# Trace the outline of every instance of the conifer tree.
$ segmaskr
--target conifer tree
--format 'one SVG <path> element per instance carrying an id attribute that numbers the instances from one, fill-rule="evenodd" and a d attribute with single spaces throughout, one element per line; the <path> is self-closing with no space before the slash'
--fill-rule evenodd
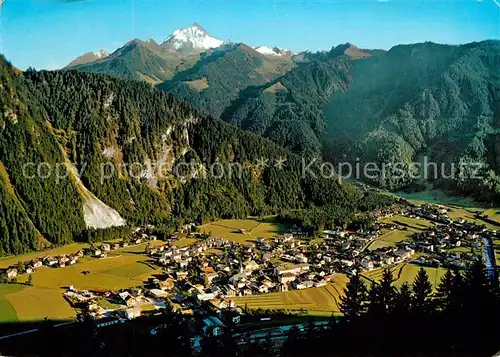
<path id="1" fill-rule="evenodd" d="M 430 312 L 430 296 L 432 292 L 432 285 L 429 280 L 427 272 L 421 267 L 413 283 L 412 289 L 413 291 L 413 298 L 412 305 L 414 312 L 420 314 L 424 314 Z"/>
<path id="2" fill-rule="evenodd" d="M 437 305 L 442 310 L 446 310 L 451 304 L 451 299 L 453 298 L 455 279 L 454 275 L 449 268 L 443 277 L 442 277 L 439 285 L 436 290 L 437 290 L 436 295 L 439 299 Z"/>
<path id="3" fill-rule="evenodd" d="M 444 276 L 442 277 L 439 285 L 437 289 L 437 294 L 438 296 L 443 298 L 444 299 L 448 299 L 452 292 L 453 291 L 454 277 L 451 271 L 451 270 L 448 269 Z"/>
<path id="4" fill-rule="evenodd" d="M 404 315 L 408 315 L 409 311 L 410 311 L 412 299 L 412 295 L 410 287 L 408 282 L 404 282 L 401 286 L 398 293 L 396 294 L 394 304 L 393 310 L 396 315 L 400 316 Z"/>
<path id="5" fill-rule="evenodd" d="M 388 313 L 394 301 L 396 293 L 395 289 L 393 285 L 394 279 L 392 272 L 387 268 L 383 272 L 382 278 L 379 285 L 378 292 L 378 302 L 382 309 L 383 313 Z"/>
<path id="6" fill-rule="evenodd" d="M 344 290 L 344 294 L 341 298 L 340 308 L 343 314 L 349 319 L 355 319 L 363 315 L 366 310 L 366 302 L 368 299 L 367 289 L 364 283 L 360 278 L 359 273 L 351 277 Z"/>

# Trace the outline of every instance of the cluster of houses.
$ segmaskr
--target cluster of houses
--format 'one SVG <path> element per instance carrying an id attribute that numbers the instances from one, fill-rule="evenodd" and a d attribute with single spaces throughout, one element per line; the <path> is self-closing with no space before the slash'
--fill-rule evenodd
<path id="1" fill-rule="evenodd" d="M 155 240 L 156 236 L 151 236 L 145 233 L 143 228 L 137 228 L 134 232 L 131 241 L 126 241 L 111 243 L 103 243 L 98 246 L 93 244 L 89 249 L 80 250 L 73 254 L 65 254 L 57 256 L 48 255 L 41 258 L 37 258 L 27 262 L 23 262 L 14 266 L 10 267 L 3 272 L 7 278 L 14 278 L 21 274 L 30 274 L 42 267 L 51 267 L 62 268 L 76 264 L 85 254 L 96 258 L 106 258 L 109 252 L 130 246 L 131 245 L 137 245 L 143 243 L 144 241 Z"/>
<path id="2" fill-rule="evenodd" d="M 452 222 L 448 215 L 449 208 L 441 205 L 436 205 L 425 203 L 421 205 L 417 205 L 407 202 L 404 206 L 404 210 L 403 214 L 411 218 L 422 218 L 438 223 L 444 224 L 448 224 Z"/>
<path id="3" fill-rule="evenodd" d="M 366 270 L 379 265 L 396 263 L 410 258 L 415 252 L 419 253 L 417 258 L 413 259 L 412 262 L 419 265 L 436 267 L 440 266 L 463 269 L 468 267 L 481 256 L 483 247 L 482 242 L 484 238 L 498 239 L 497 232 L 488 229 L 475 223 L 471 223 L 461 219 L 454 221 L 448 216 L 449 209 L 445 206 L 428 204 L 417 205 L 407 202 L 403 204 L 394 206 L 379 214 L 379 217 L 385 217 L 397 214 L 411 218 L 424 219 L 436 223 L 430 227 L 419 233 L 414 233 L 409 240 L 398 243 L 396 247 L 387 247 L 378 249 L 368 258 L 364 258 L 362 265 Z M 386 224 L 378 223 L 374 226 L 389 229 L 406 229 L 406 227 L 395 224 Z M 475 215 L 480 218 L 480 215 Z"/>
<path id="4" fill-rule="evenodd" d="M 291 233 L 279 235 L 271 239 L 258 239 L 253 243 L 240 244 L 223 238 L 207 238 L 187 247 L 159 246 L 150 249 L 148 253 L 165 272 L 165 278 L 155 279 L 153 292 L 156 297 L 174 297 L 179 301 L 184 301 L 183 297 L 199 303 L 205 302 L 230 306 L 233 297 L 301 289 L 324 286 L 338 273 L 354 274 L 358 270 L 375 268 L 377 257 L 370 260 L 362 252 L 362 248 L 377 234 L 370 231 L 359 235 L 328 231 L 329 238 L 320 243 L 309 240 L 298 239 Z M 410 258 L 414 253 L 414 249 L 401 249 L 385 254 L 378 254 L 379 262 L 386 264 L 396 263 Z"/>
<path id="5" fill-rule="evenodd" d="M 380 248 L 376 250 L 371 252 L 363 257 L 360 262 L 361 268 L 364 270 L 372 270 L 376 268 L 401 263 L 405 261 L 409 261 L 413 257 L 415 250 L 407 245 L 402 246 L 404 247 L 388 247 Z"/>
<path id="6" fill-rule="evenodd" d="M 414 246 L 417 251 L 427 254 L 416 259 L 414 263 L 430 266 L 440 266 L 460 268 L 466 268 L 481 256 L 482 252 L 482 242 L 483 238 L 488 237 L 495 239 L 497 238 L 497 233 L 472 223 L 468 223 L 460 220 L 445 224 L 433 226 L 420 233 L 413 235 L 412 240 Z"/>
<path id="7" fill-rule="evenodd" d="M 187 246 L 176 246 L 171 243 L 179 237 L 175 234 L 164 244 L 154 245 L 148 244 L 144 251 L 151 263 L 161 267 L 161 274 L 156 275 L 143 287 L 117 291 L 92 291 L 80 290 L 70 287 L 63 296 L 75 306 L 83 304 L 88 307 L 89 314 L 98 320 L 107 317 L 131 319 L 140 316 L 145 305 L 152 305 L 157 309 L 170 305 L 177 311 L 186 315 L 203 316 L 203 328 L 213 330 L 213 325 L 222 326 L 227 312 L 231 312 L 231 318 L 238 318 L 242 311 L 235 304 L 234 297 L 326 286 L 338 273 L 351 275 L 407 261 L 424 265 L 465 267 L 476 257 L 472 254 L 456 251 L 458 247 L 481 248 L 481 239 L 487 236 L 496 237 L 496 233 L 462 221 L 453 222 L 448 217 L 446 208 L 432 205 L 419 206 L 404 202 L 385 209 L 372 212 L 373 224 L 351 231 L 338 228 L 324 231 L 322 240 L 302 239 L 310 232 L 299 227 L 294 227 L 287 233 L 268 239 L 261 238 L 242 244 L 220 237 L 210 237 L 204 234 L 198 234 L 193 224 L 185 225 L 181 230 L 199 238 L 194 244 Z M 144 229 L 137 228 L 130 242 L 104 243 L 73 255 L 49 256 L 26 264 L 26 273 L 45 265 L 60 267 L 74 264 L 85 254 L 98 258 L 105 258 L 110 251 L 156 239 L 147 234 Z M 383 223 L 380 218 L 401 215 L 414 218 L 425 218 L 437 224 L 401 242 L 376 249 L 367 249 L 384 231 L 409 229 L 402 224 Z M 19 274 L 15 267 L 7 271 L 9 278 Z M 113 303 L 102 305 L 103 300 Z M 242 229 L 241 235 L 248 234 Z"/>
<path id="8" fill-rule="evenodd" d="M 29 274 L 33 273 L 35 270 L 40 268 L 44 266 L 51 267 L 63 267 L 70 266 L 77 263 L 79 259 L 84 256 L 84 251 L 78 251 L 77 253 L 71 254 L 66 254 L 58 256 L 53 256 L 49 255 L 39 259 L 34 259 L 30 261 L 19 264 L 17 266 L 8 268 L 5 273 L 8 278 L 15 278 L 17 275 L 26 273 Z"/>
<path id="9" fill-rule="evenodd" d="M 406 217 L 419 219 L 421 218 L 438 223 L 442 223 L 446 224 L 452 221 L 448 216 L 449 208 L 444 206 L 426 203 L 419 205 L 410 202 L 404 199 L 400 198 L 398 203 L 392 206 L 387 207 L 383 209 L 379 209 L 372 212 L 372 216 L 377 219 L 391 217 L 395 215 L 401 215 Z"/>
<path id="10" fill-rule="evenodd" d="M 85 307 L 89 315 L 96 320 L 114 318 L 126 319 L 130 320 L 141 316 L 142 311 L 141 307 L 147 305 L 156 306 L 159 308 L 165 308 L 165 302 L 159 302 L 146 296 L 142 288 L 136 288 L 117 292 L 109 291 L 99 291 L 79 290 L 71 285 L 63 295 L 73 307 L 81 308 Z M 106 300 L 113 304 L 113 308 L 108 306 L 104 307 L 99 305 L 99 302 Z"/>

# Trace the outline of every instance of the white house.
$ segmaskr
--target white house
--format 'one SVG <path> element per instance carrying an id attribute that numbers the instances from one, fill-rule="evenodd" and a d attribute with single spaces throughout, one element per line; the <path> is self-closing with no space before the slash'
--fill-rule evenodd
<path id="1" fill-rule="evenodd" d="M 297 264 L 295 265 L 282 265 L 275 267 L 274 272 L 275 275 L 278 276 L 287 273 L 295 274 L 295 275 L 299 274 L 303 272 L 309 271 L 311 265 L 307 264 Z"/>
<path id="2" fill-rule="evenodd" d="M 8 269 L 7 272 L 7 277 L 10 278 L 16 277 L 18 274 L 18 270 L 14 268 L 10 269 Z"/>

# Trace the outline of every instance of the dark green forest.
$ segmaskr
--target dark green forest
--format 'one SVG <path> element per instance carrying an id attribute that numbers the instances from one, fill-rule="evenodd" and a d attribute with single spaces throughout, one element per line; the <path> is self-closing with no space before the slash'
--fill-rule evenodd
<path id="1" fill-rule="evenodd" d="M 454 179 L 443 178 L 444 173 L 430 174 L 426 181 L 451 190 L 457 193 L 472 194 L 481 199 L 494 199 L 498 202 L 498 180 L 495 173 L 499 172 L 498 160 L 500 91 L 500 41 L 486 41 L 459 46 L 448 46 L 431 43 L 395 46 L 390 51 L 374 53 L 370 58 L 354 62 L 353 76 L 348 90 L 333 97 L 325 110 L 325 118 L 329 133 L 324 138 L 324 155 L 332 160 L 360 158 L 361 162 L 392 163 L 402 163 L 408 167 L 414 162 L 419 162 L 425 156 L 440 167 L 444 163 L 448 177 L 452 171 L 451 164 L 456 164 Z M 412 182 L 410 175 L 397 176 L 389 174 L 375 179 L 375 183 L 390 189 L 400 188 Z M 482 163 L 481 179 L 474 179 L 467 167 L 460 171 L 459 164 Z M 416 183 L 421 183 L 423 179 L 418 178 Z"/>

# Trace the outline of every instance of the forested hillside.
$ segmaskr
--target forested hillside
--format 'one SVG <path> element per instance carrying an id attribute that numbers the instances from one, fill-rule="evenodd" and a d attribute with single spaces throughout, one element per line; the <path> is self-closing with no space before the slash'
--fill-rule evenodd
<path id="1" fill-rule="evenodd" d="M 349 82 L 349 75 L 353 57 L 349 56 L 349 50 L 355 49 L 353 45 L 347 44 L 336 47 L 327 53 L 307 54 L 302 58 L 301 64 L 283 76 L 258 88 L 254 88 L 241 92 L 239 98 L 232 103 L 221 116 L 224 120 L 261 135 L 296 153 L 317 155 L 321 154 L 321 138 L 325 132 L 325 123 L 323 115 L 323 109 L 333 94 L 346 90 Z"/>
<path id="2" fill-rule="evenodd" d="M 411 172 L 409 164 L 426 155 L 429 162 L 446 163 L 446 175 L 450 175 L 451 163 L 481 162 L 488 169 L 499 172 L 498 160 L 500 100 L 500 41 L 487 41 L 460 46 L 448 46 L 429 43 L 397 46 L 386 52 L 378 52 L 368 59 L 354 62 L 353 76 L 349 89 L 343 93 L 334 96 L 324 112 L 328 133 L 324 138 L 326 158 L 337 160 L 344 159 L 353 160 L 358 156 L 363 162 L 390 163 L 404 162 Z M 493 187 L 494 174 L 489 182 L 469 181 L 466 172 L 456 181 L 428 178 L 435 183 L 465 192 L 489 190 L 487 186 Z M 388 176 L 378 178 L 377 183 L 389 188 L 399 188 L 413 181 L 408 176 L 396 177 L 389 172 Z M 497 184 L 494 190 L 497 195 L 500 191 Z"/>
<path id="3" fill-rule="evenodd" d="M 365 208 L 366 195 L 347 184 L 341 184 L 334 178 L 302 177 L 301 159 L 268 140 L 220 121 L 202 117 L 187 104 L 142 82 L 126 81 L 102 75 L 71 71 L 18 73 L 9 64 L 1 60 L 1 76 L 0 167 L 1 213 L 2 230 L 0 254 L 12 254 L 34 249 L 49 244 L 61 244 L 89 237 L 89 222 L 99 221 L 104 208 L 111 226 L 123 224 L 121 216 L 131 225 L 154 224 L 160 232 L 170 232 L 185 221 L 203 222 L 218 218 L 239 217 L 327 207 L 336 213 L 325 224 L 346 223 L 358 209 Z M 52 169 L 58 164 L 72 173 L 60 179 L 53 174 L 41 179 L 36 171 L 39 162 Z M 375 205 L 388 203 L 375 197 Z M 278 159 L 284 161 L 284 168 L 276 165 Z M 23 172 L 25 162 L 30 164 L 27 172 Z M 318 166 L 312 166 L 312 170 L 318 173 Z"/>
<path id="4" fill-rule="evenodd" d="M 49 134 L 50 123 L 45 112 L 33 96 L 28 84 L 21 74 L 14 69 L 2 59 L 0 59 L 0 150 L 0 188 L 2 192 L 0 206 L 0 255 L 23 252 L 44 246 L 47 239 L 56 244 L 71 242 L 74 235 L 78 235 L 85 227 L 82 212 L 82 202 L 78 197 L 75 186 L 72 181 L 65 180 L 58 183 L 53 175 L 44 180 L 30 179 L 25 178 L 37 175 L 37 165 L 44 162 L 53 167 L 64 162 L 63 156 L 55 137 Z"/>

